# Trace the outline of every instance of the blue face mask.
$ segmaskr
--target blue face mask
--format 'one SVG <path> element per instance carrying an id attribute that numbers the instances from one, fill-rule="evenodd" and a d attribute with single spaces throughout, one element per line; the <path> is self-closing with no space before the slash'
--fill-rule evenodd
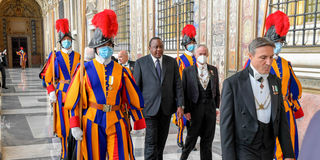
<path id="1" fill-rule="evenodd" d="M 102 58 L 107 59 L 111 57 L 113 53 L 113 49 L 111 47 L 107 46 L 103 47 L 102 47 L 98 49 L 99 53 L 99 54 Z"/>
<path id="2" fill-rule="evenodd" d="M 71 41 L 69 40 L 63 40 L 61 43 L 62 47 L 65 49 L 69 49 L 71 46 Z"/>
<path id="3" fill-rule="evenodd" d="M 190 52 L 194 51 L 195 47 L 195 44 L 190 44 L 187 46 L 187 50 Z"/>
<path id="4" fill-rule="evenodd" d="M 281 50 L 282 46 L 282 43 L 281 42 L 277 42 L 275 43 L 274 54 L 279 54 Z"/>

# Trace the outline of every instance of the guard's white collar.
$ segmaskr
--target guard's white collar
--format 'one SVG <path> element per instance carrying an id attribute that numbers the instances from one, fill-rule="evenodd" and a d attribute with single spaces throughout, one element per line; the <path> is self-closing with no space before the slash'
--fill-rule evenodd
<path id="1" fill-rule="evenodd" d="M 96 54 L 96 59 L 100 64 L 107 65 L 111 62 L 111 57 L 110 57 L 106 59 L 102 58 L 101 56 Z"/>
<path id="2" fill-rule="evenodd" d="M 71 47 L 68 49 L 62 48 L 61 51 L 65 53 L 70 54 L 72 52 L 72 48 Z"/>

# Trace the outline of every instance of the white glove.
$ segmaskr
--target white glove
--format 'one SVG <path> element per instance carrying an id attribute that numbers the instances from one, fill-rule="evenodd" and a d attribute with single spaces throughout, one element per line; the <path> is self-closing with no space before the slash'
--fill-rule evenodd
<path id="1" fill-rule="evenodd" d="M 56 96 L 55 91 L 51 91 L 49 94 L 49 99 L 50 103 L 55 103 L 56 101 Z"/>
<path id="2" fill-rule="evenodd" d="M 79 127 L 73 127 L 75 128 L 71 128 L 72 136 L 77 140 L 82 140 L 83 132 Z"/>

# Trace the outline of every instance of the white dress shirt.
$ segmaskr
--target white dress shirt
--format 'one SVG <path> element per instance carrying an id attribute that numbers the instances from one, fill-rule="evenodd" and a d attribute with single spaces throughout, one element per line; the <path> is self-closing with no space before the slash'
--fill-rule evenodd
<path id="1" fill-rule="evenodd" d="M 111 57 L 110 57 L 107 59 L 102 58 L 101 56 L 96 54 L 96 56 L 95 56 L 97 61 L 101 64 L 105 65 L 105 66 L 109 64 L 111 61 Z"/>
<path id="2" fill-rule="evenodd" d="M 156 58 L 150 53 L 151 56 L 153 60 L 155 66 L 156 68 L 156 62 L 157 58 Z M 161 69 L 162 71 L 162 60 L 163 56 L 162 55 L 159 59 L 159 61 Z"/>
<path id="3" fill-rule="evenodd" d="M 130 67 L 128 61 L 124 64 L 120 64 L 124 67 L 128 67 L 129 68 Z"/>
<path id="4" fill-rule="evenodd" d="M 255 101 L 254 99 L 256 108 L 257 114 L 257 119 L 260 121 L 264 123 L 269 123 L 271 118 L 271 97 L 270 93 L 268 80 L 267 77 L 269 76 L 259 74 L 257 70 L 250 64 L 251 69 L 252 68 L 254 74 L 254 78 L 250 73 L 249 75 L 253 92 L 254 96 L 256 100 Z M 261 82 L 260 82 L 257 80 L 261 77 L 263 77 L 263 86 L 264 86 L 261 90 L 260 84 L 261 86 Z M 259 109 L 259 104 L 264 104 L 264 108 L 266 109 Z M 258 103 L 256 101 L 257 99 Z"/>
<path id="5" fill-rule="evenodd" d="M 201 84 L 204 89 L 206 89 L 208 85 L 209 81 L 209 74 L 207 66 L 207 63 L 203 64 L 201 64 L 198 62 L 197 61 L 198 75 L 199 79 Z"/>

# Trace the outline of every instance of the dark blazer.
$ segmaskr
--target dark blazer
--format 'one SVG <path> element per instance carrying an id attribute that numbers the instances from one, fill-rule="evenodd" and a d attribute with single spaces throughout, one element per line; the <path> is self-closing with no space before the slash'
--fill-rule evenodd
<path id="1" fill-rule="evenodd" d="M 135 61 L 132 61 L 128 60 L 129 68 L 132 73 L 133 73 L 135 64 Z"/>
<path id="2" fill-rule="evenodd" d="M 249 75 L 249 69 L 246 68 L 225 80 L 223 84 L 222 99 L 220 110 L 220 127 L 221 135 L 222 157 L 227 160 L 236 160 L 238 150 L 237 147 L 240 144 L 250 146 L 252 143 L 258 130 L 258 123 L 255 103 Z M 281 80 L 274 75 L 269 74 L 268 78 L 271 100 L 271 121 L 273 126 L 274 136 L 279 138 L 279 141 L 285 158 L 292 158 L 294 157 L 292 144 L 290 138 L 289 128 L 285 111 L 284 112 L 283 99 L 281 89 Z M 279 91 L 276 94 L 271 87 L 276 85 Z M 270 141 L 275 141 L 275 138 L 274 139 L 270 139 Z"/>
<path id="3" fill-rule="evenodd" d="M 316 151 L 320 151 L 320 141 L 319 137 L 320 133 L 320 110 L 316 112 L 310 122 L 306 131 L 301 148 L 300 154 L 298 158 L 302 160 L 318 160 L 319 158 L 318 152 Z"/>
<path id="4" fill-rule="evenodd" d="M 174 58 L 164 55 L 162 59 L 162 77 L 160 83 L 158 76 L 156 72 L 155 65 L 151 56 L 152 55 L 147 55 L 142 57 L 136 61 L 133 74 L 135 79 L 136 83 L 142 92 L 144 98 L 145 106 L 143 112 L 145 116 L 155 116 L 158 112 L 160 107 L 165 115 L 171 115 L 176 111 L 178 106 L 182 106 L 184 98 L 183 97 L 183 93 L 180 75 L 179 74 L 177 62 Z"/>
<path id="5" fill-rule="evenodd" d="M 0 67 L 2 67 L 5 66 L 3 67 L 8 66 L 7 58 L 6 55 L 0 55 L 1 60 L 0 61 Z"/>
<path id="6" fill-rule="evenodd" d="M 185 108 L 184 112 L 186 113 L 191 112 L 193 104 L 197 104 L 199 96 L 198 75 L 197 65 L 193 65 L 188 67 L 183 70 L 182 81 L 183 88 L 184 90 L 185 104 Z M 210 78 L 211 87 L 212 93 L 212 97 L 214 101 L 215 105 L 215 108 L 219 107 L 220 103 L 220 97 L 219 84 L 218 73 L 217 68 L 211 65 L 207 64 L 207 66 Z"/>

